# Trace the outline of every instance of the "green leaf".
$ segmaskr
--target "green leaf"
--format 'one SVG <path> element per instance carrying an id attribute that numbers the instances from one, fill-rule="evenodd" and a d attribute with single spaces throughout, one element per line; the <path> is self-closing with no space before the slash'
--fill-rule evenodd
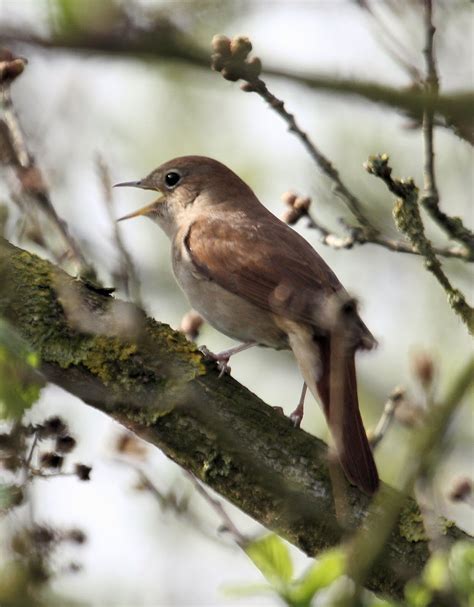
<path id="1" fill-rule="evenodd" d="M 323 554 L 305 573 L 295 584 L 291 592 L 291 597 L 294 602 L 304 605 L 309 605 L 314 595 L 322 589 L 327 587 L 331 584 L 345 572 L 346 560 L 343 550 L 330 550 Z"/>
<path id="2" fill-rule="evenodd" d="M 290 555 L 288 549 L 282 540 L 275 533 L 264 537 L 249 544 L 245 549 L 246 553 L 269 582 L 274 586 L 285 586 L 290 582 L 293 575 L 293 567 Z"/>
<path id="3" fill-rule="evenodd" d="M 9 326 L 8 324 L 0 320 L 0 418 L 20 418 L 26 409 L 30 407 L 38 399 L 43 382 L 35 371 L 39 363 L 38 356 L 29 350 L 25 344 Z"/>
<path id="4" fill-rule="evenodd" d="M 247 583 L 240 585 L 227 585 L 222 587 L 221 591 L 223 595 L 229 598 L 245 598 L 251 596 L 273 593 L 274 589 L 270 585 L 262 583 L 261 584 L 255 583 Z"/>
<path id="5" fill-rule="evenodd" d="M 432 599 L 432 591 L 419 581 L 415 580 L 410 580 L 405 587 L 405 597 L 409 606 L 412 607 L 428 607 Z"/>
<path id="6" fill-rule="evenodd" d="M 448 569 L 448 560 L 446 552 L 437 552 L 432 554 L 425 567 L 422 578 L 428 588 L 436 592 L 446 590 L 449 588 L 450 584 Z"/>
<path id="7" fill-rule="evenodd" d="M 469 604 L 474 605 L 474 544 L 466 541 L 458 541 L 453 546 L 449 557 L 448 566 L 452 583 L 455 589 L 463 596 L 469 599 Z"/>

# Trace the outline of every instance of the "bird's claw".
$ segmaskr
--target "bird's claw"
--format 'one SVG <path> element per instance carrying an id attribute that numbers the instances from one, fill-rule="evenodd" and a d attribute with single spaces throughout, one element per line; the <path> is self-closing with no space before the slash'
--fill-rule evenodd
<path id="1" fill-rule="evenodd" d="M 205 346 L 201 346 L 199 349 L 205 359 L 216 363 L 217 367 L 219 371 L 219 378 L 226 374 L 230 375 L 231 371 L 231 368 L 228 363 L 230 356 L 221 356 L 212 352 Z"/>
<path id="2" fill-rule="evenodd" d="M 295 428 L 299 428 L 302 420 L 303 416 L 299 410 L 297 409 L 291 413 L 289 417 L 290 420 Z"/>

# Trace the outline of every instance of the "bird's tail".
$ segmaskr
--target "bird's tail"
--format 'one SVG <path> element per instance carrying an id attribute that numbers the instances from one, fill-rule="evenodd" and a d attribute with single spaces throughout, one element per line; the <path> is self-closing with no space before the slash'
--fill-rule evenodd
<path id="1" fill-rule="evenodd" d="M 319 379 L 315 382 L 316 386 L 317 396 L 321 402 L 333 438 L 340 463 L 348 479 L 366 493 L 372 494 L 378 489 L 379 479 L 376 466 L 359 411 L 355 365 L 355 351 L 344 349 L 338 351 L 337 344 L 328 337 L 317 341 L 320 348 L 321 367 Z M 314 383 L 309 386 L 313 393 Z"/>

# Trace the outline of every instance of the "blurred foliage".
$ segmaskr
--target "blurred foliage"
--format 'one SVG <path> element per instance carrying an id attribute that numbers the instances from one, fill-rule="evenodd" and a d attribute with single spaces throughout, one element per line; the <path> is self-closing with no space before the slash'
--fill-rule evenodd
<path id="1" fill-rule="evenodd" d="M 381 599 L 366 591 L 359 596 L 353 585 L 342 579 L 345 574 L 345 553 L 342 548 L 329 550 L 324 553 L 299 577 L 295 578 L 292 560 L 288 548 L 281 538 L 272 534 L 251 542 L 245 549 L 248 556 L 267 580 L 267 584 L 252 584 L 226 588 L 226 593 L 236 597 L 246 597 L 266 593 L 275 593 L 289 607 L 309 607 L 313 604 L 343 607 L 432 607 L 448 605 L 466 607 L 474 607 L 474 543 L 459 541 L 452 546 L 449 552 L 441 550 L 434 552 L 427 563 L 421 577 L 410 581 L 405 585 L 405 602 L 399 602 Z"/>
<path id="2" fill-rule="evenodd" d="M 15 419 L 20 419 L 24 412 L 28 409 L 38 400 L 43 381 L 35 371 L 39 364 L 39 357 L 29 349 L 26 345 L 9 326 L 6 322 L 0 319 L 0 418 Z"/>
<path id="3" fill-rule="evenodd" d="M 325 589 L 344 573 L 345 557 L 343 550 L 330 550 L 323 554 L 314 563 L 302 576 L 295 578 L 292 560 L 288 547 L 281 538 L 273 533 L 250 543 L 245 549 L 248 556 L 266 579 L 268 583 L 259 585 L 252 584 L 233 588 L 227 588 L 227 593 L 236 596 L 250 596 L 259 593 L 275 593 L 290 607 L 309 607 L 314 597 L 321 591 Z"/>

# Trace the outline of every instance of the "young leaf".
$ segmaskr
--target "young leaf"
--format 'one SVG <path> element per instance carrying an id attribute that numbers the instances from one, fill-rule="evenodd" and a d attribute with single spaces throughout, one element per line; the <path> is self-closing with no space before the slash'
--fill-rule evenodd
<path id="1" fill-rule="evenodd" d="M 290 555 L 288 549 L 284 543 L 277 535 L 271 534 L 253 542 L 246 547 L 246 553 L 265 577 L 272 585 L 287 584 L 290 582 L 293 575 L 293 567 Z"/>
<path id="2" fill-rule="evenodd" d="M 345 570 L 345 556 L 342 550 L 330 550 L 320 557 L 305 573 L 300 580 L 296 582 L 291 594 L 292 599 L 298 604 L 309 605 L 315 594 L 322 589 L 327 587 L 343 574 Z"/>

